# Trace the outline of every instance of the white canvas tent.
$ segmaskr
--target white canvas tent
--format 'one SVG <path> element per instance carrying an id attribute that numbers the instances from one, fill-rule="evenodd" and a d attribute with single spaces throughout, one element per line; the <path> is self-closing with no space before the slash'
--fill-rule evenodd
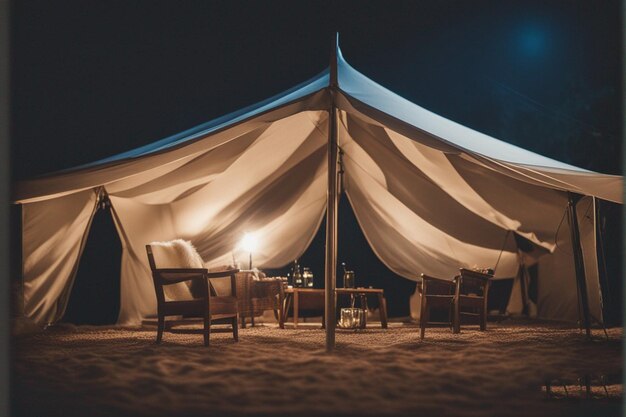
<path id="1" fill-rule="evenodd" d="M 304 253 L 328 209 L 330 233 L 336 218 L 335 168 L 334 140 L 343 154 L 343 186 L 365 236 L 378 257 L 394 272 L 416 282 L 422 272 L 451 279 L 461 267 L 494 267 L 496 278 L 517 276 L 521 258 L 539 264 L 538 316 L 574 321 L 579 318 L 579 299 L 573 248 L 567 214 L 571 195 L 582 196 L 576 207 L 583 256 L 587 301 L 590 314 L 600 321 L 602 312 L 595 243 L 595 198 L 622 203 L 622 177 L 591 172 L 550 159 L 493 138 L 442 117 L 404 99 L 362 75 L 344 60 L 338 47 L 330 68 L 308 81 L 273 98 L 151 144 L 94 163 L 17 184 L 15 202 L 22 204 L 24 314 L 41 324 L 52 323 L 62 317 L 98 200 L 108 198 L 122 246 L 120 323 L 131 325 L 156 312 L 156 301 L 144 247 L 149 241 L 182 238 L 192 240 L 209 267 L 228 264 L 239 255 L 235 249 L 244 232 L 255 233 L 262 245 L 254 255 L 256 265 L 262 268 L 281 267 Z M 515 235 L 529 241 L 541 256 L 519 256 Z M 333 260 L 327 260 L 327 284 L 334 277 Z M 328 236 L 327 252 L 332 258 L 336 240 Z M 514 297 L 510 309 L 522 308 Z"/>

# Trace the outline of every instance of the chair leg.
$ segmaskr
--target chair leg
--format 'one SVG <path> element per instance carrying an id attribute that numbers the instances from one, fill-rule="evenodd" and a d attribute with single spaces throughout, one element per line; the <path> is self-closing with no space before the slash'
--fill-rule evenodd
<path id="1" fill-rule="evenodd" d="M 204 320 L 204 333 L 203 331 L 204 339 L 204 344 L 205 346 L 209 346 L 210 332 L 210 315 L 205 315 Z"/>
<path id="2" fill-rule="evenodd" d="M 422 296 L 421 302 L 420 323 L 420 339 L 424 339 L 426 325 L 428 320 L 428 313 L 426 297 Z"/>
<path id="3" fill-rule="evenodd" d="M 485 331 L 486 329 L 486 311 L 483 307 L 481 310 L 480 319 L 480 329 L 481 331 Z"/>
<path id="4" fill-rule="evenodd" d="M 157 344 L 161 343 L 162 338 L 165 325 L 164 316 L 160 316 L 159 314 L 158 319 L 157 335 L 156 342 Z"/>
<path id="5" fill-rule="evenodd" d="M 455 319 L 454 304 L 452 301 L 450 306 L 449 313 L 449 321 L 450 329 L 454 334 L 455 324 Z"/>
<path id="6" fill-rule="evenodd" d="M 241 320 L 241 328 L 244 329 L 246 328 L 246 321 L 245 321 L 246 319 L 245 314 L 242 314 L 241 317 L 240 322 Z"/>
<path id="7" fill-rule="evenodd" d="M 457 334 L 460 333 L 460 307 L 458 303 L 458 302 L 453 304 L 453 314 L 454 312 L 453 318 L 454 316 L 453 323 L 453 333 Z"/>
<path id="8" fill-rule="evenodd" d="M 233 337 L 236 343 L 237 341 L 238 343 L 238 317 L 234 317 L 232 320 L 232 325 Z"/>
<path id="9" fill-rule="evenodd" d="M 251 326 L 254 327 L 255 325 L 255 318 L 254 311 L 251 316 Z"/>

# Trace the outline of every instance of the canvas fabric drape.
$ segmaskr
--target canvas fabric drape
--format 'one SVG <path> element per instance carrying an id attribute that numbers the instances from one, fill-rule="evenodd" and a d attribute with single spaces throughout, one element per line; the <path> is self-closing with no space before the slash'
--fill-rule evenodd
<path id="1" fill-rule="evenodd" d="M 244 233 L 252 233 L 258 240 L 260 248 L 252 254 L 254 266 L 270 268 L 281 266 L 300 256 L 308 246 L 321 222 L 326 200 L 326 114 L 322 112 L 302 112 L 240 137 L 195 157 L 163 175 L 137 185 L 135 181 L 118 182 L 107 187 L 115 215 L 116 225 L 122 237 L 123 249 L 120 323 L 134 323 L 157 312 L 153 286 L 145 254 L 145 244 L 153 240 L 186 239 L 193 243 L 209 268 L 232 264 L 234 257 L 243 264 L 247 264 L 249 254 L 236 247 Z"/>
<path id="2" fill-rule="evenodd" d="M 44 201 L 24 205 L 22 211 L 22 246 L 23 270 L 24 315 L 43 325 L 53 323 L 63 316 L 78 265 L 78 261 L 96 208 L 97 194 L 94 190 L 87 190 L 82 192 Z"/>
<path id="3" fill-rule="evenodd" d="M 383 127 L 368 123 L 359 117 L 342 112 L 340 116 L 339 144 L 344 153 L 345 172 L 345 188 L 360 225 L 370 245 L 382 261 L 395 273 L 416 281 L 422 272 L 452 280 L 459 268 L 487 267 L 496 269 L 496 278 L 514 278 L 519 266 L 517 246 L 509 231 L 517 233 L 543 249 L 544 255 L 557 250 L 557 232 L 561 239 L 561 246 L 567 245 L 567 252 L 561 249 L 540 267 L 542 295 L 538 313 L 540 317 L 576 321 L 578 317 L 574 268 L 569 235 L 563 235 L 562 221 L 566 213 L 568 201 L 566 192 L 540 186 L 485 168 L 479 161 L 464 153 L 445 153 Z M 584 208 L 585 216 L 578 214 L 584 252 L 591 314 L 598 318 L 602 315 L 595 248 L 594 213 Z M 587 197 L 578 204 L 588 209 L 591 198 Z"/>
<path id="4" fill-rule="evenodd" d="M 431 112 L 399 96 L 374 82 L 350 66 L 338 50 L 338 79 L 341 92 L 337 104 L 340 109 L 352 114 L 359 114 L 370 122 L 397 132 L 426 145 L 444 152 L 454 154 L 464 153 L 479 161 L 487 168 L 498 171 L 522 181 L 550 188 L 572 191 L 581 194 L 594 196 L 610 201 L 623 203 L 623 177 L 615 175 L 601 174 L 589 171 L 545 157 L 508 143 L 493 138 Z"/>
<path id="5" fill-rule="evenodd" d="M 538 296 L 537 315 L 542 318 L 559 319 L 575 322 L 580 319 L 579 294 L 577 290 L 576 273 L 574 263 L 570 226 L 566 216 L 558 232 L 557 239 L 557 247 L 551 255 L 543 257 L 539 260 Z M 602 303 L 596 250 L 595 227 L 595 216 L 594 203 L 592 197 L 585 197 L 577 203 L 577 213 L 581 243 L 583 250 L 588 303 L 591 316 L 598 322 L 602 322 Z"/>

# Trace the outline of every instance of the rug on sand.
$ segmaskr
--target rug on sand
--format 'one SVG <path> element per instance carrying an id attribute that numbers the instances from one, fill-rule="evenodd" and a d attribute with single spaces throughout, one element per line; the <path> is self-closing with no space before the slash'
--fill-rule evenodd
<path id="1" fill-rule="evenodd" d="M 358 415 L 483 416 L 621 416 L 622 328 L 608 329 L 608 341 L 601 330 L 594 330 L 593 340 L 586 340 L 578 329 L 550 323 L 508 320 L 490 325 L 486 333 L 470 327 L 455 335 L 446 328 L 427 329 L 426 338 L 420 341 L 417 327 L 393 322 L 388 330 L 372 327 L 359 331 L 337 331 L 335 352 L 325 353 L 325 335 L 318 323 L 282 330 L 271 324 L 240 329 L 240 341 L 236 344 L 229 333 L 212 333 L 210 347 L 203 347 L 201 335 L 165 333 L 163 343 L 156 346 L 154 327 L 129 328 L 59 325 L 38 334 L 13 338 L 12 409 L 15 416 L 270 416 Z M 575 395 L 580 387 L 575 383 L 582 375 L 590 375 L 593 387 L 591 400 Z M 546 380 L 555 381 L 555 389 L 569 384 L 570 396 L 556 395 L 552 400 L 547 397 L 544 384 Z M 603 375 L 607 390 L 598 382 Z"/>

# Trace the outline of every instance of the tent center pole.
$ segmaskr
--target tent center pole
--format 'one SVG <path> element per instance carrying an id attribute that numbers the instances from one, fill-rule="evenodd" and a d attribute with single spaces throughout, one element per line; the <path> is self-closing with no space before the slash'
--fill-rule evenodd
<path id="1" fill-rule="evenodd" d="M 337 257 L 337 216 L 338 206 L 337 183 L 337 129 L 336 118 L 335 95 L 338 88 L 337 77 L 337 47 L 338 37 L 335 36 L 332 43 L 331 51 L 329 96 L 330 94 L 328 141 L 328 168 L 326 224 L 325 282 L 325 317 L 326 339 L 326 351 L 331 352 L 335 346 L 336 308 L 336 296 L 335 292 Z"/>
<path id="2" fill-rule="evenodd" d="M 589 305 L 583 256 L 580 238 L 580 234 L 576 206 L 577 202 L 583 197 L 578 194 L 568 192 L 568 214 L 575 266 L 576 278 L 582 310 L 582 323 L 585 328 L 587 338 L 591 338 L 590 318 Z"/>

